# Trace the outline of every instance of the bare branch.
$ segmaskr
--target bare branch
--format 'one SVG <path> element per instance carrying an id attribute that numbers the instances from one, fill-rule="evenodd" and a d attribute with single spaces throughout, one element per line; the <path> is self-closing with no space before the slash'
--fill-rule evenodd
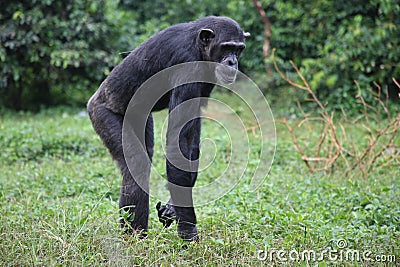
<path id="1" fill-rule="evenodd" d="M 334 113 L 330 114 L 326 108 L 326 104 L 322 104 L 297 66 L 291 60 L 290 63 L 302 84 L 296 82 L 280 70 L 274 57 L 275 50 L 273 50 L 272 57 L 275 68 L 278 74 L 289 84 L 294 87 L 307 92 L 311 96 L 308 100 L 317 104 L 317 110 L 307 113 L 304 110 L 300 102 L 296 102 L 302 117 L 300 121 L 294 129 L 285 118 L 281 121 L 287 128 L 291 136 L 297 152 L 300 154 L 310 172 L 319 171 L 329 172 L 334 169 L 333 167 L 341 162 L 346 166 L 345 176 L 349 176 L 356 168 L 365 179 L 378 162 L 378 158 L 385 155 L 387 150 L 396 151 L 390 154 L 392 162 L 399 164 L 400 149 L 395 144 L 395 137 L 400 133 L 400 114 L 393 120 L 388 107 L 388 94 L 386 89 L 385 96 L 385 100 L 382 100 L 382 89 L 376 82 L 377 92 L 369 89 L 365 90 L 371 94 L 375 103 L 369 104 L 363 96 L 359 83 L 355 81 L 357 87 L 358 93 L 356 97 L 363 108 L 362 115 L 353 120 L 348 120 L 345 110 L 342 109 L 345 125 L 338 123 L 334 121 Z M 367 135 L 368 143 L 362 145 L 359 139 L 353 139 L 346 129 L 346 125 L 358 129 L 364 128 L 368 133 Z M 393 77 L 393 80 L 400 90 L 400 85 Z M 380 166 L 388 166 L 388 163 L 380 163 Z M 315 133 L 321 129 L 319 136 Z M 380 117 L 383 109 L 384 117 Z"/>
<path id="2" fill-rule="evenodd" d="M 260 16 L 264 26 L 264 35 L 263 54 L 264 58 L 269 58 L 270 54 L 270 45 L 269 40 L 270 38 L 272 33 L 271 28 L 271 24 L 260 2 L 256 0 L 253 0 L 253 2 Z"/>

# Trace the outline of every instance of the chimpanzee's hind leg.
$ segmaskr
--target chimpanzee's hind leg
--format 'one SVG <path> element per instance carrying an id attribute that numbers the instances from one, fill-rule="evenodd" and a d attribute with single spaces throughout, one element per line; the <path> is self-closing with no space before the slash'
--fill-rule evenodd
<path id="1" fill-rule="evenodd" d="M 103 103 L 96 103 L 96 99 L 88 102 L 88 112 L 94 128 L 101 138 L 104 144 L 108 149 L 113 158 L 117 163 L 121 171 L 123 177 L 120 195 L 120 201 L 119 205 L 121 213 L 125 213 L 120 220 L 122 228 L 128 226 L 128 232 L 137 231 L 146 231 L 148 227 L 149 201 L 149 197 L 147 192 L 141 188 L 132 176 L 125 159 L 122 144 L 122 134 L 123 116 L 110 111 Z M 145 139 L 148 156 L 151 160 L 153 153 L 153 122 L 151 114 L 147 121 Z M 150 167 L 141 173 L 144 183 L 149 183 Z"/>
<path id="2" fill-rule="evenodd" d="M 125 149 L 125 154 L 124 169 L 121 168 L 123 176 L 120 199 L 120 209 L 128 212 L 128 221 L 134 230 L 141 230 L 146 231 L 148 226 L 149 206 L 149 185 L 151 161 L 152 159 L 154 146 L 153 119 L 151 113 L 147 120 L 145 128 L 145 140 L 146 152 L 142 153 L 138 147 L 143 145 L 139 144 L 133 130 L 124 136 L 124 140 L 123 144 Z M 121 224 L 126 223 L 126 218 L 121 218 Z M 127 165 L 132 169 L 128 169 L 126 162 L 131 162 Z M 134 219 L 130 217 L 134 215 Z"/>

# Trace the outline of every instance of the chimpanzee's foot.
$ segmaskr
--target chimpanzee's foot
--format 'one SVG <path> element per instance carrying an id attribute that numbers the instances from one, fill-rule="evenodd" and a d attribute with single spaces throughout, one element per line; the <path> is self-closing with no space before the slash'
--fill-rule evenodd
<path id="1" fill-rule="evenodd" d="M 174 207 L 170 204 L 161 205 L 161 202 L 158 202 L 156 206 L 157 211 L 158 213 L 159 221 L 163 224 L 165 228 L 168 228 L 176 219 L 176 215 Z M 194 223 L 182 222 L 178 222 L 178 229 L 177 229 L 179 237 L 180 237 L 184 240 L 189 241 L 196 241 L 198 240 L 197 229 L 196 225 Z"/>
<path id="2" fill-rule="evenodd" d="M 194 241 L 198 241 L 198 238 L 197 229 L 196 225 L 192 223 L 182 222 L 178 222 L 178 229 L 177 229 L 179 237 L 180 237 L 184 240 L 192 242 Z"/>
<path id="3" fill-rule="evenodd" d="M 169 204 L 161 205 L 161 202 L 158 202 L 156 206 L 157 211 L 158 213 L 159 221 L 162 223 L 165 228 L 167 228 L 175 221 L 176 217 L 176 215 L 175 210 L 173 206 Z"/>
<path id="4" fill-rule="evenodd" d="M 138 226 L 132 222 L 130 222 L 125 219 L 121 218 L 120 221 L 120 225 L 122 230 L 125 235 L 136 236 L 142 239 L 146 238 L 148 235 L 147 230 L 144 230 L 143 227 L 139 226 Z"/>

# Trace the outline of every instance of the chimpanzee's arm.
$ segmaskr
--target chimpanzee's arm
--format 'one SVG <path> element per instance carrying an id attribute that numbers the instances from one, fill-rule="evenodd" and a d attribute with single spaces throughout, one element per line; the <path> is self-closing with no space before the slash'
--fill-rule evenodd
<path id="1" fill-rule="evenodd" d="M 200 116 L 201 94 L 201 85 L 196 83 L 178 87 L 172 90 L 169 108 L 169 116 L 167 136 L 167 174 L 171 199 L 175 209 L 179 235 L 185 239 L 193 240 L 197 238 L 196 218 L 193 206 L 192 195 L 192 189 L 195 183 L 197 177 L 201 126 Z"/>

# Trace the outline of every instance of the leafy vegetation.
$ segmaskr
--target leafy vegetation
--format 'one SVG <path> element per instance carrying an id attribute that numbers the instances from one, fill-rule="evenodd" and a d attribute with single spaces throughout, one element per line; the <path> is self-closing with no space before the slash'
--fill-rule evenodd
<path id="1" fill-rule="evenodd" d="M 257 80 L 263 90 L 269 94 L 287 95 L 287 86 L 273 70 L 271 62 L 262 57 L 263 25 L 251 0 L 212 1 L 208 0 L 198 1 L 144 1 L 124 0 L 118 1 L 104 0 L 100 1 L 72 0 L 62 2 L 51 0 L 9 1 L 3 5 L 3 11 L 0 16 L 0 91 L 3 96 L 0 105 L 16 109 L 39 109 L 40 105 L 69 104 L 83 104 L 119 59 L 118 53 L 132 50 L 154 33 L 171 25 L 209 15 L 222 15 L 234 18 L 252 35 L 241 60 L 241 69 Z M 342 109 L 358 111 L 353 96 L 357 94 L 356 79 L 362 88 L 366 88 L 376 82 L 384 88 L 388 87 L 392 99 L 397 99 L 397 89 L 392 81 L 392 77 L 398 78 L 400 71 L 400 51 L 395 48 L 400 46 L 400 1 L 377 0 L 361 1 L 283 1 L 261 0 L 262 5 L 272 24 L 271 48 L 276 48 L 278 60 L 289 68 L 288 60 L 293 60 L 323 102 L 330 102 L 332 109 Z M 270 76 L 264 74 L 265 66 L 271 70 Z"/>
<path id="2" fill-rule="evenodd" d="M 175 231 L 175 227 L 163 230 L 154 209 L 157 199 L 151 198 L 150 230 L 148 239 L 140 240 L 120 233 L 118 225 L 118 203 L 120 176 L 115 165 L 93 130 L 84 112 L 69 108 L 47 109 L 39 114 L 19 113 L 5 113 L 0 118 L 0 145 L 2 149 L 0 156 L 0 265 L 16 265 L 20 266 L 51 265 L 130 266 L 134 265 L 157 266 L 220 266 L 243 265 L 258 266 L 265 263 L 257 260 L 258 250 L 271 249 L 301 250 L 312 249 L 319 251 L 330 248 L 335 249 L 337 240 L 345 239 L 349 248 L 362 251 L 369 250 L 375 255 L 395 255 L 399 260 L 400 232 L 400 173 L 399 168 L 387 167 L 372 171 L 367 180 L 356 174 L 351 180 L 343 178 L 343 170 L 338 169 L 328 176 L 317 173 L 310 174 L 295 151 L 289 133 L 278 123 L 278 147 L 272 170 L 261 187 L 256 192 L 249 192 L 248 178 L 242 179 L 235 188 L 219 200 L 197 208 L 201 241 L 190 245 L 180 240 Z M 154 160 L 155 168 L 160 174 L 165 174 L 162 153 L 161 129 L 165 113 L 157 113 L 155 120 L 157 153 Z M 210 121 L 204 121 L 204 135 L 220 137 L 215 143 L 218 150 L 225 150 L 229 137 Z M 199 182 L 212 181 L 215 174 L 206 171 L 199 174 Z M 226 164 L 226 158 L 217 156 L 215 171 L 220 172 Z M 331 265 L 327 258 L 317 263 L 298 261 L 296 265 Z M 250 164 L 243 177 L 249 177 L 255 167 Z M 372 263 L 347 261 L 348 265 L 367 265 Z M 251 141 L 256 145 L 258 139 L 249 133 Z"/>
<path id="3" fill-rule="evenodd" d="M 3 96 L 0 101 L 3 106 L 16 109 L 25 109 L 38 110 L 40 105 L 71 104 L 84 104 L 90 95 L 109 68 L 116 64 L 116 57 L 111 51 L 113 46 L 111 40 L 115 32 L 110 21 L 104 15 L 106 9 L 103 1 L 47 1 L 28 1 L 8 2 L 3 5 L 0 17 L 0 38 L 1 42 L 0 51 L 0 91 Z"/>

